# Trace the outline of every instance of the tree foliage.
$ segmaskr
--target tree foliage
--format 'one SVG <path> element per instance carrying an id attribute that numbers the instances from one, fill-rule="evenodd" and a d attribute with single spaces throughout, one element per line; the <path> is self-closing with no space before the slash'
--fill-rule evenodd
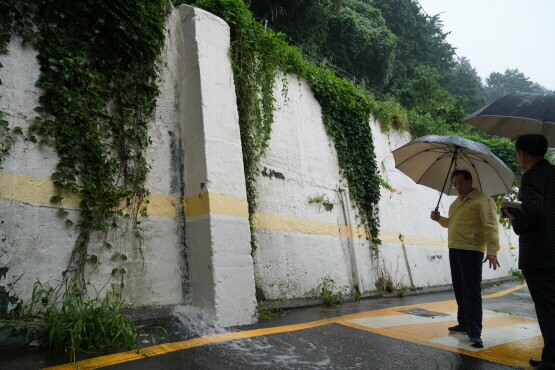
<path id="1" fill-rule="evenodd" d="M 392 71 L 395 43 L 395 38 L 389 29 L 385 26 L 385 21 L 378 10 L 358 0 L 302 0 L 298 1 L 290 0 L 254 1 L 249 1 L 249 6 L 257 19 L 264 18 L 263 22 L 269 24 L 278 31 L 286 34 L 293 43 L 301 46 L 305 53 L 311 56 L 317 55 L 320 60 L 325 60 L 338 67 L 349 75 L 375 89 L 380 90 L 389 83 Z"/>
<path id="2" fill-rule="evenodd" d="M 511 93 L 533 93 L 544 94 L 549 93 L 549 90 L 539 84 L 532 81 L 517 69 L 507 69 L 504 73 L 492 72 L 486 79 L 486 90 L 491 102 L 492 101 L 501 98 L 501 97 Z"/>
<path id="3" fill-rule="evenodd" d="M 430 19 L 420 12 L 419 4 L 412 0 L 364 0 L 364 2 L 380 10 L 388 28 L 393 32 L 397 39 L 393 69 L 393 74 L 387 91 L 393 91 L 406 87 L 408 81 L 416 77 L 418 68 L 424 66 L 437 69 L 440 74 L 447 74 L 453 63 L 453 48 L 442 40 L 446 36 L 441 30 L 442 25 L 437 15 Z"/>

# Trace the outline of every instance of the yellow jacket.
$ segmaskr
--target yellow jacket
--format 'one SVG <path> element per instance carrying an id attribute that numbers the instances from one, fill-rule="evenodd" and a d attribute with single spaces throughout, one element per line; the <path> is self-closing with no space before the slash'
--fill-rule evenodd
<path id="1" fill-rule="evenodd" d="M 449 209 L 449 218 L 441 217 L 438 222 L 444 227 L 448 228 L 448 247 L 458 249 L 481 251 L 487 255 L 496 255 L 499 248 L 499 242 L 498 225 L 495 202 L 489 197 L 476 189 L 463 200 L 459 197 L 452 203 Z"/>

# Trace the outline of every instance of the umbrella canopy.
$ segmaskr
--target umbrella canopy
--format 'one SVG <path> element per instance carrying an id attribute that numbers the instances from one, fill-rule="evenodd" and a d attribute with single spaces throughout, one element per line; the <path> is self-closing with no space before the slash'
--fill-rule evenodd
<path id="1" fill-rule="evenodd" d="M 448 181 L 451 172 L 455 169 L 466 169 L 472 174 L 473 186 L 489 196 L 508 193 L 511 189 L 515 176 L 509 168 L 483 144 L 472 141 L 456 136 L 427 135 L 413 140 L 392 152 L 396 163 L 396 167 L 416 182 L 439 191 L 443 194 L 452 195 L 457 194 Z"/>
<path id="2" fill-rule="evenodd" d="M 544 95 L 538 94 L 515 93 L 507 95 L 484 107 L 467 117 L 464 121 L 483 130 L 487 133 L 506 137 L 514 139 L 526 134 L 542 134 L 547 138 L 550 147 L 555 147 L 555 94 L 548 94 Z"/>

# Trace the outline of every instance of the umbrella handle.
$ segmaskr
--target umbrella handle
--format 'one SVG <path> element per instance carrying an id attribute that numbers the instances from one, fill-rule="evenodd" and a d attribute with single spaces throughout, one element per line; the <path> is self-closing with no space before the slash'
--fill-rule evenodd
<path id="1" fill-rule="evenodd" d="M 435 208 L 435 211 L 438 211 L 439 207 L 439 206 L 441 199 L 443 193 L 441 191 L 440 196 L 438 202 Z"/>
<path id="2" fill-rule="evenodd" d="M 455 148 L 450 166 L 445 179 L 442 189 L 442 191 L 440 191 L 440 196 L 438 202 L 436 206 L 435 211 L 439 211 L 438 210 L 442 195 L 443 195 L 443 189 L 444 189 L 452 167 L 457 155 L 458 148 L 456 145 Z"/>

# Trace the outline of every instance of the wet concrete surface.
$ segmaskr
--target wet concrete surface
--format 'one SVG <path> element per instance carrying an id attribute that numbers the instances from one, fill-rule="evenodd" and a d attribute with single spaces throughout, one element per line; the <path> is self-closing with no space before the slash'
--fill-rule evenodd
<path id="1" fill-rule="evenodd" d="M 319 306 L 288 311 L 279 318 L 260 321 L 255 324 L 233 328 L 219 328 L 208 320 L 199 312 L 191 308 L 183 308 L 175 319 L 155 325 L 154 336 L 163 326 L 167 333 L 164 339 L 153 344 L 149 337 L 141 338 L 145 347 L 153 349 L 148 356 L 118 355 L 94 357 L 80 367 L 103 367 L 111 369 L 500 369 L 531 368 L 526 364 L 527 358 L 542 352 L 537 337 L 524 338 L 520 347 L 517 333 L 510 342 L 479 351 L 468 346 L 465 336 L 456 338 L 461 341 L 457 348 L 441 344 L 437 339 L 430 340 L 430 331 L 437 331 L 436 337 L 448 336 L 446 328 L 449 322 L 398 326 L 383 329 L 354 324 L 355 320 L 366 320 L 373 315 L 394 315 L 389 317 L 419 320 L 429 320 L 418 316 L 425 311 L 439 313 L 445 303 L 454 299 L 452 290 L 432 293 L 423 291 L 419 294 L 368 299 L 329 308 Z M 518 317 L 534 322 L 535 312 L 526 286 L 499 296 L 491 296 L 519 286 L 522 282 L 508 282 L 483 289 L 484 302 L 483 307 L 494 320 L 511 320 Z M 11 356 L 0 363 L 2 369 L 35 369 L 64 364 L 66 359 L 50 357 L 45 349 L 38 348 L 16 356 Z M 500 330 L 502 324 L 496 323 L 490 330 Z M 203 338 L 217 338 L 205 343 L 198 340 Z M 521 347 L 527 350 L 516 354 L 514 349 Z M 511 359 L 503 357 L 507 353 L 517 357 Z M 151 326 L 141 329 L 148 334 Z M 414 326 L 424 332 L 415 331 Z M 234 337 L 226 337 L 230 332 Z M 405 331 L 408 326 L 412 331 Z"/>

